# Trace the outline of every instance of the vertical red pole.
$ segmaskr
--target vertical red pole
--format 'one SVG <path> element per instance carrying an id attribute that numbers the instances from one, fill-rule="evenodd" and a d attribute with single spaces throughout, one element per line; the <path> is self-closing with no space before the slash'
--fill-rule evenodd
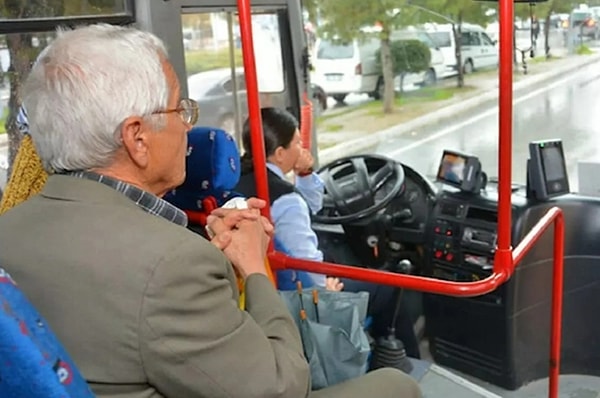
<path id="1" fill-rule="evenodd" d="M 563 297 L 564 261 L 564 221 L 563 214 L 561 211 L 554 220 L 554 260 L 552 294 L 551 338 L 550 357 L 549 392 L 549 398 L 558 398 L 560 367 L 561 343 L 562 327 Z"/>
<path id="2" fill-rule="evenodd" d="M 252 16 L 250 4 L 250 0 L 237 0 L 238 8 L 244 68 L 247 91 L 249 118 L 251 131 L 251 143 L 256 187 L 258 197 L 269 202 L 269 196 L 267 178 L 265 149 L 262 132 L 262 123 L 260 109 L 260 102 L 256 67 L 254 53 L 252 26 Z M 263 215 L 270 219 L 270 209 L 268 205 L 262 210 Z"/>
<path id="3" fill-rule="evenodd" d="M 499 42 L 500 50 L 499 73 L 499 153 L 498 158 L 499 182 L 498 227 L 498 245 L 496 253 L 494 266 L 495 272 L 505 271 L 510 276 L 512 272 L 511 231 L 511 186 L 512 172 L 511 168 L 512 152 L 512 124 L 513 76 L 513 63 L 514 7 L 513 0 L 499 0 L 500 29 Z"/>

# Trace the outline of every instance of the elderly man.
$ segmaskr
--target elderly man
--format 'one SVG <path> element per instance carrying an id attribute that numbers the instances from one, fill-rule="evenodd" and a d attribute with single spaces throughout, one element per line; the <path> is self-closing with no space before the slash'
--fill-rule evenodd
<path id="1" fill-rule="evenodd" d="M 199 110 L 193 101 L 180 98 L 180 86 L 161 41 L 150 34 L 129 28 L 95 25 L 59 33 L 29 74 L 23 100 L 28 110 L 30 132 L 44 167 L 51 174 L 42 192 L 0 216 L 0 262 L 12 275 L 40 312 L 45 316 L 99 397 L 141 398 L 174 397 L 364 397 L 419 397 L 418 386 L 400 373 L 389 369 L 311 394 L 309 374 L 297 330 L 265 273 L 264 256 L 272 227 L 257 215 L 263 201 L 249 200 L 250 210 L 218 210 L 208 223 L 215 235 L 211 243 L 184 228 L 187 221 L 184 214 L 159 198 L 184 180 L 187 132 L 196 121 Z M 246 311 L 239 310 L 234 268 L 246 279 Z"/>

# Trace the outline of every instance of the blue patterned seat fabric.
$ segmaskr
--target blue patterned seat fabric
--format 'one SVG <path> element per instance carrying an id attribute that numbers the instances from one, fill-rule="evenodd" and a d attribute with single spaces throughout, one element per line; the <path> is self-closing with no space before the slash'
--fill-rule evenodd
<path id="1" fill-rule="evenodd" d="M 185 211 L 204 211 L 202 204 L 203 199 L 213 196 L 218 207 L 235 195 L 232 191 L 236 186 L 240 177 L 240 157 L 236 142 L 231 135 L 223 130 L 209 127 L 193 127 L 188 134 L 188 151 L 186 159 L 186 177 L 183 184 L 165 196 L 165 200 Z"/>
<path id="2" fill-rule="evenodd" d="M 0 268 L 0 397 L 5 398 L 86 398 L 94 396 L 84 379 L 47 324 L 20 290 L 7 272 Z"/>

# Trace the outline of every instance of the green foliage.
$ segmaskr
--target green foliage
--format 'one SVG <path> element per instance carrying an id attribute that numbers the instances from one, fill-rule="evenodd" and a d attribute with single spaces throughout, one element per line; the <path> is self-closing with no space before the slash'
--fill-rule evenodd
<path id="1" fill-rule="evenodd" d="M 186 70 L 188 75 L 210 70 L 222 68 L 230 68 L 229 48 L 217 51 L 207 50 L 189 51 L 185 53 Z M 235 64 L 237 68 L 243 65 L 242 54 L 242 49 L 235 49 Z"/>
<path id="2" fill-rule="evenodd" d="M 419 21 L 423 23 L 432 21 L 440 23 L 447 23 L 448 20 L 435 15 L 437 13 L 455 22 L 459 22 L 459 20 L 476 24 L 486 24 L 492 17 L 486 15 L 486 11 L 493 7 L 494 3 L 483 2 L 472 0 L 413 0 L 412 4 L 425 8 L 427 10 L 420 10 Z M 431 9 L 434 13 L 426 12 Z"/>
<path id="3" fill-rule="evenodd" d="M 394 75 L 400 75 L 410 73 L 417 73 L 425 71 L 429 68 L 431 60 L 431 51 L 425 44 L 417 40 L 398 40 L 390 43 L 390 46 L 392 58 L 392 64 Z M 380 49 L 376 52 L 377 65 L 378 69 L 382 72 Z"/>
<path id="4" fill-rule="evenodd" d="M 302 0 L 302 4 L 304 7 L 308 14 L 308 20 L 314 24 L 316 25 L 319 6 L 317 0 Z"/>
<path id="5" fill-rule="evenodd" d="M 332 36 L 336 36 L 343 40 L 351 40 L 357 37 L 360 29 L 366 27 L 373 27 L 376 25 L 382 26 L 384 33 L 390 31 L 393 27 L 402 23 L 399 16 L 405 13 L 400 12 L 400 8 L 406 5 L 406 0 L 379 0 L 375 1 L 363 0 L 321 0 L 319 9 L 325 22 L 321 28 L 324 33 Z"/>
<path id="6" fill-rule="evenodd" d="M 587 55 L 594 54 L 594 53 L 588 46 L 584 45 L 581 45 L 577 47 L 576 52 L 579 55 Z"/>
<path id="7" fill-rule="evenodd" d="M 0 115 L 0 134 L 5 134 L 6 132 L 5 124 L 8 117 L 9 112 L 9 108 L 7 107 L 5 107 L 2 113 L 4 114 Z"/>
<path id="8" fill-rule="evenodd" d="M 578 4 L 584 2 L 579 0 L 550 0 L 546 2 L 537 4 L 533 8 L 533 13 L 539 17 L 537 18 L 544 18 L 548 15 L 552 13 L 570 13 L 571 9 L 577 8 Z M 524 5 L 515 6 L 515 13 L 524 18 L 529 18 L 529 6 L 522 4 Z"/>

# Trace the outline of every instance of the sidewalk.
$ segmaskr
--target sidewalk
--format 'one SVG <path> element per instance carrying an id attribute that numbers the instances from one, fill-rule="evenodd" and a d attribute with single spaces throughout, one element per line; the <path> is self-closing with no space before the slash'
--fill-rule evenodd
<path id="1" fill-rule="evenodd" d="M 319 164 L 325 164 L 338 158 L 368 150 L 385 141 L 410 132 L 427 125 L 445 120 L 472 111 L 476 108 L 490 105 L 498 100 L 498 80 L 497 71 L 488 71 L 465 76 L 465 85 L 471 88 L 464 91 L 457 92 L 449 99 L 427 102 L 415 109 L 407 112 L 406 119 L 393 125 L 394 118 L 401 119 L 402 107 L 393 116 L 373 116 L 373 107 L 363 106 L 328 117 L 324 123 L 318 126 L 319 156 Z M 529 75 L 523 75 L 521 65 L 515 66 L 513 88 L 515 95 L 531 90 L 565 74 L 571 73 L 584 67 L 600 61 L 600 54 L 566 56 L 548 61 L 537 59 L 528 64 Z M 456 78 L 442 80 L 440 87 L 456 87 Z M 337 127 L 336 131 L 323 131 L 323 125 Z M 409 119 L 411 111 L 416 116 Z M 388 126 L 384 126 L 387 118 Z"/>

